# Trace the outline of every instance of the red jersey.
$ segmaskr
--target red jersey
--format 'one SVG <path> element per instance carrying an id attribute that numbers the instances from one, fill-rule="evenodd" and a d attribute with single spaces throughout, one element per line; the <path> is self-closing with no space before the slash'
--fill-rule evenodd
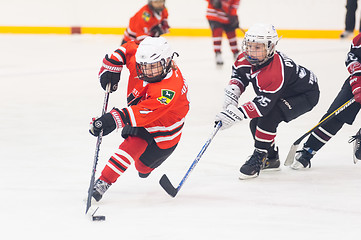
<path id="1" fill-rule="evenodd" d="M 172 147 L 178 143 L 180 139 L 185 118 L 189 110 L 189 102 L 187 97 L 188 91 L 187 85 L 178 67 L 173 68 L 162 81 L 154 83 L 148 83 L 139 79 L 136 72 L 136 63 L 135 56 L 138 46 L 133 40 L 124 44 L 120 47 L 111 55 L 111 59 L 118 61 L 126 65 L 129 70 L 130 74 L 128 82 L 127 98 L 128 106 L 127 108 L 122 109 L 126 117 L 122 119 L 125 124 L 129 124 L 133 127 L 143 127 L 152 135 L 159 148 L 166 149 Z"/>
<path id="2" fill-rule="evenodd" d="M 208 2 L 207 12 L 206 13 L 206 17 L 208 20 L 215 21 L 225 24 L 229 24 L 230 23 L 229 18 L 231 16 L 236 16 L 240 1 L 241 0 L 220 0 L 222 4 L 222 7 L 218 9 L 214 7 L 211 3 L 213 1 L 209 0 L 205 0 Z"/>
<path id="3" fill-rule="evenodd" d="M 168 25 L 168 12 L 166 8 L 162 9 L 164 10 L 158 14 L 151 10 L 148 4 L 140 9 L 134 16 L 130 18 L 129 25 L 124 34 L 124 41 L 128 42 L 133 40 L 138 43 L 142 41 L 146 37 L 151 35 L 150 31 L 154 27 L 160 24 L 164 24 Z"/>

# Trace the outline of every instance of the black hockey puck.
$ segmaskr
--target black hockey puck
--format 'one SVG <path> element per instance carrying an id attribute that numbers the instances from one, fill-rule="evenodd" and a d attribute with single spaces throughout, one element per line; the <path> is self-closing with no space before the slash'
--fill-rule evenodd
<path id="1" fill-rule="evenodd" d="M 105 216 L 99 216 L 101 215 L 97 216 L 92 216 L 92 220 L 95 221 L 105 221 Z"/>

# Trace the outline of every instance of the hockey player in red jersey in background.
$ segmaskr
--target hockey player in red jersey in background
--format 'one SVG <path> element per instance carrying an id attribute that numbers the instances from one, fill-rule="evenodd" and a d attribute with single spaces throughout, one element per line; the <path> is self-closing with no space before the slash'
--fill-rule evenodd
<path id="1" fill-rule="evenodd" d="M 104 90 L 110 82 L 112 91 L 116 91 L 122 69 L 125 64 L 130 73 L 128 82 L 127 99 L 128 106 L 120 109 L 114 108 L 108 113 L 93 121 L 90 131 L 95 137 L 102 131 L 105 136 L 116 129 L 122 129 L 122 135 L 124 139 L 119 148 L 111 157 L 95 183 L 93 196 L 98 202 L 105 192 L 133 162 L 141 178 L 145 178 L 156 168 L 162 164 L 172 153 L 180 140 L 185 118 L 189 110 L 188 87 L 179 69 L 173 60 L 173 56 L 177 54 L 171 48 L 164 37 L 146 37 L 139 45 L 132 41 L 126 43 L 121 46 L 110 56 L 106 55 L 99 73 L 100 82 Z"/>
<path id="2" fill-rule="evenodd" d="M 142 7 L 134 16 L 130 18 L 129 25 L 125 31 L 123 40 L 122 44 L 129 41 L 134 41 L 140 43 L 146 36 L 156 37 L 169 32 L 168 17 L 168 12 L 165 6 L 165 0 L 148 0 L 148 4 Z"/>
<path id="3" fill-rule="evenodd" d="M 236 34 L 236 29 L 239 28 L 239 22 L 237 12 L 239 5 L 240 0 L 208 0 L 208 6 L 206 16 L 212 31 L 212 35 L 214 50 L 216 57 L 216 65 L 223 65 L 223 60 L 221 52 L 222 37 L 224 31 L 229 41 L 229 44 L 235 60 L 238 55 L 239 51 Z"/>
<path id="4" fill-rule="evenodd" d="M 338 94 L 321 120 L 323 119 L 341 106 L 353 97 L 357 103 L 354 103 L 328 121 L 311 134 L 302 148 L 295 157 L 295 160 L 291 166 L 292 169 L 297 169 L 310 168 L 311 164 L 310 160 L 331 138 L 335 136 L 345 123 L 351 125 L 352 125 L 361 107 L 361 34 L 359 34 L 352 40 L 350 50 L 347 55 L 345 63 L 347 69 L 350 75 L 343 84 Z M 354 144 L 354 163 L 361 159 L 361 151 L 360 147 L 361 137 L 361 128 L 351 140 Z"/>
<path id="5" fill-rule="evenodd" d="M 222 130 L 231 127 L 234 123 L 239 122 L 244 119 L 251 119 L 250 124 L 250 129 L 255 142 L 254 145 L 255 149 L 252 156 L 243 164 L 240 170 L 240 179 L 244 179 L 257 177 L 262 169 L 279 169 L 280 164 L 278 150 L 275 144 L 275 140 L 277 133 L 277 127 L 282 122 L 288 122 L 311 110 L 318 103 L 319 97 L 319 89 L 316 76 L 308 69 L 296 63 L 284 54 L 274 49 L 279 41 L 278 35 L 273 25 L 267 24 L 257 24 L 249 28 L 245 35 L 242 45 L 242 52 L 238 57 L 233 66 L 231 80 L 225 90 L 224 110 L 217 114 L 215 122 L 222 121 Z M 252 100 L 238 106 L 239 97 L 251 83 L 257 96 Z"/>

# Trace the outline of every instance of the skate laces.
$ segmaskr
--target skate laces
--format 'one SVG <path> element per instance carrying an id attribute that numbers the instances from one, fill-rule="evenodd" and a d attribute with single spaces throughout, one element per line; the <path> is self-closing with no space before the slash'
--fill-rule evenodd
<path id="1" fill-rule="evenodd" d="M 261 164 L 262 166 L 264 159 L 265 161 L 265 158 L 262 153 L 261 153 L 257 151 L 256 150 L 245 163 L 246 165 L 253 166 L 257 166 L 261 167 Z"/>

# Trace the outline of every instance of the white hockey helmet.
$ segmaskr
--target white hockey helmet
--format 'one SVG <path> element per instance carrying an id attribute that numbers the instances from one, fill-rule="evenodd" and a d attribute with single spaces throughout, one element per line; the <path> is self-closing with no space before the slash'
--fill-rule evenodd
<path id="1" fill-rule="evenodd" d="M 242 44 L 242 51 L 244 52 L 247 59 L 252 65 L 259 65 L 265 62 L 273 56 L 275 52 L 275 48 L 279 40 L 277 32 L 275 28 L 272 24 L 256 24 L 252 26 L 251 26 L 246 33 Z M 248 44 L 251 42 L 256 43 L 260 43 L 264 44 L 266 51 L 266 58 L 261 61 L 257 59 L 253 58 L 247 54 L 247 50 Z"/>
<path id="2" fill-rule="evenodd" d="M 170 72 L 172 64 L 173 55 L 178 54 L 173 51 L 170 46 L 166 39 L 162 37 L 147 37 L 140 43 L 135 55 L 136 63 L 136 68 L 138 77 L 142 80 L 148 82 L 158 82 L 165 78 L 168 73 Z"/>

